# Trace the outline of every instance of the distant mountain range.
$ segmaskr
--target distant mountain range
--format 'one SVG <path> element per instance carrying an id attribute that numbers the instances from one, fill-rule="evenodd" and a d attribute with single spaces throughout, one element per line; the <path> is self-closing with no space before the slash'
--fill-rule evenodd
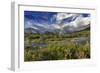
<path id="1" fill-rule="evenodd" d="M 55 20 L 57 21 L 53 22 L 55 23 L 49 24 L 48 23 L 45 19 L 41 18 L 43 19 L 41 21 L 37 19 L 33 18 L 35 19 L 26 19 L 28 18 L 25 19 L 24 30 L 25 32 L 40 33 L 56 33 L 61 34 L 73 32 L 80 31 L 85 29 L 89 27 L 90 27 L 90 16 L 85 16 L 84 14 L 84 16 L 81 14 L 69 14 L 63 13 L 60 13 L 56 14 L 56 15 L 52 17 L 52 21 Z"/>

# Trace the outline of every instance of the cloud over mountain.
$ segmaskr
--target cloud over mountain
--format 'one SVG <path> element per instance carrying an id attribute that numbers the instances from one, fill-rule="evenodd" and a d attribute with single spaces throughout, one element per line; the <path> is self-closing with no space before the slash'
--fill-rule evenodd
<path id="1" fill-rule="evenodd" d="M 88 14 L 84 13 L 73 13 L 57 12 L 45 12 L 29 11 L 25 11 L 24 14 L 24 26 L 25 32 L 41 33 L 51 32 L 54 33 L 56 32 L 60 34 L 65 33 L 73 32 L 83 30 L 89 27 L 90 25 L 90 14 L 86 13 Z"/>

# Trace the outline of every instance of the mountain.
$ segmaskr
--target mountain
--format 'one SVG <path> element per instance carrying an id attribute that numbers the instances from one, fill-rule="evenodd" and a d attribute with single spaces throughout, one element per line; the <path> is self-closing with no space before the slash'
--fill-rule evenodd
<path id="1" fill-rule="evenodd" d="M 31 19 L 25 19 L 25 23 L 24 26 L 25 24 L 24 28 L 25 32 L 40 33 L 48 33 L 46 32 L 55 33 L 62 34 L 67 33 L 79 31 L 83 30 L 89 27 L 90 27 L 90 16 L 83 14 L 85 15 L 81 14 L 72 14 L 68 13 L 70 14 L 66 13 L 68 14 L 64 13 L 57 13 L 55 16 L 54 14 L 50 20 L 50 23 L 52 21 L 56 21 L 54 23 L 50 24 L 49 24 L 47 19 L 44 19 L 44 17 L 42 18 L 41 16 L 41 20 L 35 18 Z"/>

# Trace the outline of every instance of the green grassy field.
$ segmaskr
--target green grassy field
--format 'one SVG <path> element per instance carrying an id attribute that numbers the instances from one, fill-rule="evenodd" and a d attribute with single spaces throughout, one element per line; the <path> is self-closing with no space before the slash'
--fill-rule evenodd
<path id="1" fill-rule="evenodd" d="M 90 40 L 89 40 L 90 38 L 90 28 L 84 30 L 83 31 L 75 32 L 67 34 L 62 35 L 56 34 L 52 34 L 48 33 L 44 34 L 37 34 L 29 33 L 25 33 L 24 38 L 24 61 L 38 61 L 53 60 L 60 60 L 75 59 L 83 59 L 90 58 Z M 81 43 L 80 41 L 78 42 L 75 41 L 75 38 L 79 38 L 78 39 L 82 37 L 87 38 L 88 38 L 89 41 L 86 40 L 84 42 L 84 39 Z"/>

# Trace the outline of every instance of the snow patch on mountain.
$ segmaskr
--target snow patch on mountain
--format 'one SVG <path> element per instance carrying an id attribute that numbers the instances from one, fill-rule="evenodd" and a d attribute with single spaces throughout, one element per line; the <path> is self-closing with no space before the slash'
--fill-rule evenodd
<path id="1" fill-rule="evenodd" d="M 90 25 L 90 16 L 85 17 L 84 18 L 82 14 L 72 13 L 56 13 L 58 14 L 54 15 L 50 21 L 54 21 L 52 20 L 56 19 L 56 22 L 52 24 L 48 24 L 44 22 L 45 23 L 39 23 L 34 21 L 34 20 L 35 19 L 31 20 L 26 19 L 25 22 L 24 26 L 25 25 L 24 27 L 26 31 L 28 29 L 30 28 L 30 31 L 35 32 L 33 31 L 38 31 L 38 33 L 53 32 L 54 33 L 56 29 L 58 32 L 59 33 L 61 33 L 65 32 L 63 33 L 78 31 L 82 30 L 86 28 L 88 28 L 86 27 Z"/>

